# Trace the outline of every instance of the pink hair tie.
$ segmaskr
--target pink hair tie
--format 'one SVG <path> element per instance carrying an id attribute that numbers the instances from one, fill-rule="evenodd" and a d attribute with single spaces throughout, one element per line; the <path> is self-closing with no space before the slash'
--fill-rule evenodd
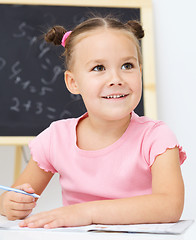
<path id="1" fill-rule="evenodd" d="M 61 44 L 64 48 L 65 46 L 65 44 L 66 40 L 72 32 L 73 31 L 69 31 L 65 33 L 62 39 Z"/>

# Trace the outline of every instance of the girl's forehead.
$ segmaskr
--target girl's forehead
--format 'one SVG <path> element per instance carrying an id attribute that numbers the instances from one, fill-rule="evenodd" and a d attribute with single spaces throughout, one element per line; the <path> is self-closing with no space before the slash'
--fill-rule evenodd
<path id="1" fill-rule="evenodd" d="M 95 41 L 97 36 L 105 38 L 103 39 L 113 38 L 117 38 L 123 36 L 127 37 L 133 44 L 135 41 L 134 37 L 132 33 L 126 30 L 122 29 L 116 29 L 103 27 L 99 27 L 99 28 L 93 30 L 87 31 L 89 32 L 84 32 L 78 35 L 75 40 L 75 45 L 82 41 L 84 39 L 90 40 L 93 38 L 95 38 Z"/>

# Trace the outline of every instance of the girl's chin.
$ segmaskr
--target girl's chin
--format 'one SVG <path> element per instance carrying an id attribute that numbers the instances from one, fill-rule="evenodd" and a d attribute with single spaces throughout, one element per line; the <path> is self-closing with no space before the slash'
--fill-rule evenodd
<path id="1" fill-rule="evenodd" d="M 102 118 L 109 121 L 119 121 L 127 118 L 128 119 L 129 119 L 132 111 L 128 111 L 124 112 L 120 111 L 109 111 L 111 112 L 104 113 L 102 114 Z"/>

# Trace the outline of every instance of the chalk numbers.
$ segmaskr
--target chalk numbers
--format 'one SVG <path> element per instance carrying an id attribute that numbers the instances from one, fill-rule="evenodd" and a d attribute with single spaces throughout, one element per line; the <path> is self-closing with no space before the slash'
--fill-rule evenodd
<path id="1" fill-rule="evenodd" d="M 14 41 L 21 41 L 22 38 L 27 44 L 28 48 L 34 45 L 34 50 L 36 46 L 37 56 L 37 62 L 40 70 L 35 82 L 35 79 L 31 79 L 31 74 L 25 74 L 25 72 L 23 60 L 19 59 L 13 59 L 12 65 L 9 67 L 10 73 L 8 77 L 9 81 L 13 84 L 15 89 L 17 89 L 17 94 L 10 99 L 10 111 L 20 114 L 29 114 L 29 116 L 47 118 L 51 120 L 58 119 L 64 117 L 71 117 L 72 115 L 68 110 L 62 109 L 62 111 L 57 111 L 55 107 L 55 103 L 48 101 L 48 103 L 45 99 L 45 97 L 51 98 L 53 101 L 54 92 L 54 84 L 56 84 L 56 81 L 62 77 L 63 82 L 62 68 L 59 66 L 53 63 L 53 58 L 50 54 L 51 48 L 45 41 L 41 41 L 36 37 L 34 33 L 35 29 L 26 22 L 21 22 L 16 29 L 12 36 L 14 39 Z M 6 67 L 6 59 L 0 56 L 0 72 Z M 55 21 L 51 15 L 45 14 L 44 18 L 46 18 L 51 21 Z M 73 102 L 73 98 L 70 96 L 71 101 Z"/>
<path id="2" fill-rule="evenodd" d="M 10 108 L 10 110 L 12 110 L 16 112 L 19 112 L 20 110 L 20 103 L 18 98 L 16 97 L 14 97 L 12 98 L 13 104 Z"/>
<path id="3" fill-rule="evenodd" d="M 34 114 L 38 116 L 39 115 L 43 114 L 49 119 L 54 120 L 54 119 L 63 117 L 67 116 L 71 116 L 71 114 L 69 111 L 65 110 L 60 113 L 59 116 L 57 116 L 56 109 L 53 107 L 48 106 L 43 104 L 43 102 L 37 102 L 33 103 L 32 100 L 28 100 L 25 102 L 17 97 L 14 97 L 10 100 L 12 100 L 12 104 L 10 108 L 10 110 L 18 113 L 21 112 L 32 112 L 32 110 Z"/>

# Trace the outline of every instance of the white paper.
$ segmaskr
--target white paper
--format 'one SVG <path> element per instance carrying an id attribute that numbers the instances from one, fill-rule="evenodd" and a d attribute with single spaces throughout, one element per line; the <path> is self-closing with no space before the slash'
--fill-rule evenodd
<path id="1" fill-rule="evenodd" d="M 133 233 L 150 233 L 169 234 L 179 234 L 184 232 L 194 221 L 192 220 L 180 220 L 180 221 L 176 223 L 149 224 L 145 224 L 125 225 L 94 225 L 94 228 L 91 224 L 91 231 L 109 231 Z"/>

